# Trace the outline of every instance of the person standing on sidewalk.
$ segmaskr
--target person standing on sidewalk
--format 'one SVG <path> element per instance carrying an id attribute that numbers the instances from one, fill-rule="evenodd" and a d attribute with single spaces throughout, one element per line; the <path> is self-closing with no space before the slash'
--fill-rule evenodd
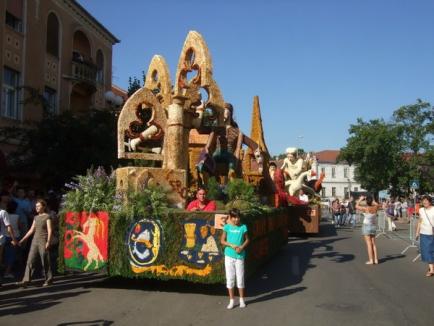
<path id="1" fill-rule="evenodd" d="M 49 248 L 51 243 L 52 231 L 52 224 L 50 215 L 46 213 L 47 205 L 44 200 L 37 200 L 36 205 L 36 211 L 38 215 L 35 216 L 33 223 L 30 229 L 23 238 L 19 242 L 20 245 L 30 237 L 34 233 L 27 262 L 24 276 L 22 281 L 16 284 L 25 288 L 31 280 L 31 278 L 35 270 L 35 264 L 38 257 L 40 258 L 44 272 L 45 280 L 44 286 L 51 285 L 53 276 L 52 274 L 49 253 Z"/>
<path id="2" fill-rule="evenodd" d="M 246 248 L 249 243 L 249 239 L 246 225 L 240 223 L 240 213 L 238 209 L 231 209 L 229 213 L 228 223 L 224 226 L 221 238 L 221 244 L 225 247 L 224 251 L 225 257 L 225 268 L 228 292 L 230 299 L 227 309 L 232 309 L 234 306 L 234 295 L 235 279 L 236 281 L 240 297 L 239 306 L 241 308 L 247 307 L 244 299 L 245 295 L 244 274 L 244 264 L 246 253 Z"/>
<path id="3" fill-rule="evenodd" d="M 355 202 L 353 196 L 350 196 L 347 207 L 348 213 L 348 221 L 351 225 L 352 228 L 355 228 L 356 222 L 356 215 Z"/>
<path id="4" fill-rule="evenodd" d="M 383 207 L 385 214 L 387 218 L 388 226 L 388 230 L 389 232 L 396 231 L 396 225 L 393 220 L 394 220 L 395 216 L 394 214 L 395 208 L 394 210 L 395 205 L 390 201 L 387 201 L 385 205 Z"/>
<path id="5" fill-rule="evenodd" d="M 340 227 L 341 219 L 341 212 L 339 199 L 336 198 L 332 203 L 332 207 L 333 221 L 332 221 L 335 225 L 336 229 Z"/>
<path id="6" fill-rule="evenodd" d="M 15 246 L 18 244 L 15 237 L 12 227 L 10 223 L 9 216 L 6 210 L 7 204 L 10 199 L 7 194 L 0 194 L 0 266 L 3 260 L 3 254 L 7 239 L 8 236 L 10 236 L 12 245 Z M 1 285 L 1 278 L 0 276 L 0 287 Z"/>
<path id="7" fill-rule="evenodd" d="M 364 217 L 363 221 L 362 234 L 364 237 L 367 249 L 369 260 L 365 263 L 368 265 L 378 264 L 378 256 L 376 244 L 375 239 L 377 224 L 377 218 L 378 204 L 374 201 L 372 196 L 366 196 L 368 197 L 361 196 L 356 204 L 356 209 L 362 212 Z M 366 206 L 362 206 L 361 202 L 366 199 Z"/>
<path id="8" fill-rule="evenodd" d="M 12 244 L 12 239 L 9 235 L 6 239 L 6 244 L 4 252 L 4 261 L 6 268 L 4 274 L 4 278 L 15 279 L 15 277 L 12 272 L 15 264 L 17 260 L 19 252 L 19 246 Z M 22 234 L 22 227 L 19 220 L 19 215 L 15 214 L 17 206 L 17 203 L 13 200 L 9 200 L 6 210 L 9 216 L 9 221 L 15 237 L 16 245 L 20 239 L 20 235 Z"/>
<path id="9" fill-rule="evenodd" d="M 420 216 L 416 231 L 416 239 L 420 237 L 420 247 L 421 257 L 422 261 L 428 263 L 428 270 L 425 276 L 429 277 L 434 276 L 434 208 L 432 205 L 432 199 L 429 195 L 422 196 L 422 206 L 419 211 L 419 216 Z"/>

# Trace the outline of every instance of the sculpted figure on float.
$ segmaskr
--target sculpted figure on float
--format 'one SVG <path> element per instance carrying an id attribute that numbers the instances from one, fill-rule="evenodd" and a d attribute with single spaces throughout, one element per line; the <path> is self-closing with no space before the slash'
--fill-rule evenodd
<path id="1" fill-rule="evenodd" d="M 234 120 L 233 115 L 234 107 L 229 103 L 224 103 L 224 128 L 216 128 L 211 132 L 207 143 L 201 154 L 199 161 L 196 166 L 202 178 L 204 171 L 214 176 L 216 173 L 215 168 L 217 163 L 222 163 L 228 166 L 228 173 L 227 177 L 231 180 L 241 175 L 237 170 L 239 170 L 241 157 L 241 150 L 243 145 L 247 145 L 253 152 L 255 160 L 258 165 L 258 171 L 263 172 L 264 155 L 259 145 L 249 137 L 243 134 Z"/>
<path id="2" fill-rule="evenodd" d="M 302 188 L 312 194 L 315 192 L 311 189 L 304 183 L 311 178 L 316 175 L 316 171 L 311 169 L 310 155 L 308 154 L 305 161 L 304 159 L 298 156 L 298 149 L 294 147 L 290 147 L 286 149 L 287 158 L 286 156 L 283 163 L 282 168 L 285 178 L 285 185 L 290 196 L 294 196 Z"/>
<path id="3" fill-rule="evenodd" d="M 118 158 L 141 158 L 140 153 L 150 153 L 161 154 L 165 127 L 166 127 L 166 119 L 163 108 L 150 89 L 145 88 L 141 88 L 128 99 L 119 117 L 118 124 Z M 142 158 L 147 159 L 147 157 Z"/>
<path id="4" fill-rule="evenodd" d="M 125 191 L 130 187 L 138 190 L 150 182 L 161 185 L 167 185 L 169 192 L 174 194 L 172 202 L 177 208 L 184 204 L 187 185 L 187 172 L 197 160 L 190 163 L 189 135 L 191 129 L 196 129 L 199 134 L 209 135 L 209 145 L 205 152 L 211 165 L 215 164 L 213 155 L 216 148 L 215 159 L 225 161 L 229 167 L 230 176 L 234 178 L 236 167 L 240 164 L 241 147 L 243 143 L 253 149 L 260 171 L 262 171 L 263 159 L 259 145 L 241 133 L 232 117 L 232 112 L 227 108 L 219 88 L 213 77 L 213 68 L 208 48 L 203 38 L 198 32 L 189 31 L 179 58 L 174 86 L 171 81 L 168 67 L 163 57 L 157 55 L 153 57 L 147 73 L 144 87 L 135 92 L 126 102 L 120 114 L 118 122 L 118 158 L 139 159 L 150 161 L 161 161 L 154 167 L 131 167 L 117 169 L 117 189 Z"/>
<path id="5" fill-rule="evenodd" d="M 152 60 L 149 67 L 144 87 L 136 91 L 126 102 L 120 114 L 118 121 L 118 158 L 127 158 L 153 160 L 162 160 L 165 130 L 167 123 L 167 117 L 165 109 L 171 102 L 171 82 L 168 67 L 163 57 L 156 55 Z"/>

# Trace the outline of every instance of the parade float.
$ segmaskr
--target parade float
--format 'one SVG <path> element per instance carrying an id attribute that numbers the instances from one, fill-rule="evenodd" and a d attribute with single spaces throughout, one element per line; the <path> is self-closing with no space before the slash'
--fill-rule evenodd
<path id="1" fill-rule="evenodd" d="M 61 221 L 61 249 L 60 270 L 94 271 L 104 269 L 109 275 L 131 278 L 181 279 L 195 282 L 208 283 L 224 282 L 224 260 L 220 237 L 228 209 L 235 207 L 241 209 L 243 222 L 248 226 L 251 241 L 247 256 L 247 272 L 252 273 L 287 243 L 288 225 L 294 208 L 310 213 L 309 206 L 296 200 L 296 193 L 303 188 L 315 193 L 315 187 L 305 182 L 307 175 L 313 176 L 313 167 L 308 159 L 288 159 L 282 168 L 270 174 L 269 169 L 270 156 L 265 142 L 258 96 L 254 98 L 250 137 L 242 133 L 233 118 L 234 107 L 226 102 L 213 76 L 213 68 L 208 48 L 202 36 L 191 30 L 186 39 L 179 59 L 174 86 L 171 80 L 168 67 L 162 56 L 154 56 L 149 66 L 144 86 L 130 97 L 121 110 L 118 121 L 118 157 L 135 164 L 116 169 L 110 176 L 104 170 L 98 169 L 78 178 L 67 194 Z M 225 198 L 218 202 L 217 212 L 189 212 L 184 209 L 191 193 L 200 186 L 213 190 Z"/>

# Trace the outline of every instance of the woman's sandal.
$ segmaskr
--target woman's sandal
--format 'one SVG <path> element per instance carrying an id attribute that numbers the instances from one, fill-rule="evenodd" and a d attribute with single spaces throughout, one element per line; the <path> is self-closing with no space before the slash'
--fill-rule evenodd
<path id="1" fill-rule="evenodd" d="M 367 265 L 372 265 L 375 263 L 371 261 L 368 261 L 364 263 Z"/>
<path id="2" fill-rule="evenodd" d="M 425 275 L 427 277 L 429 277 L 434 276 L 434 272 L 432 272 L 428 271 Z"/>

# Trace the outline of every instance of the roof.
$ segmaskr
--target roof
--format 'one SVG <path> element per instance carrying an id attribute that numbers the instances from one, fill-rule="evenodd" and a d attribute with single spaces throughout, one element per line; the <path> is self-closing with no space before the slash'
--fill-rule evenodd
<path id="1" fill-rule="evenodd" d="M 111 39 L 112 44 L 120 43 L 120 40 L 115 36 L 104 26 L 94 17 L 81 5 L 79 4 L 77 0 L 70 0 L 70 3 L 74 6 L 75 6 L 81 11 L 98 27 Z"/>
<path id="2" fill-rule="evenodd" d="M 111 89 L 114 94 L 120 96 L 124 99 L 124 101 L 128 98 L 128 94 L 127 91 L 118 86 L 114 84 L 112 84 Z"/>
<path id="3" fill-rule="evenodd" d="M 336 164 L 337 157 L 339 156 L 340 152 L 339 150 L 322 150 L 324 151 L 317 152 L 315 153 L 318 163 L 329 163 Z"/>

